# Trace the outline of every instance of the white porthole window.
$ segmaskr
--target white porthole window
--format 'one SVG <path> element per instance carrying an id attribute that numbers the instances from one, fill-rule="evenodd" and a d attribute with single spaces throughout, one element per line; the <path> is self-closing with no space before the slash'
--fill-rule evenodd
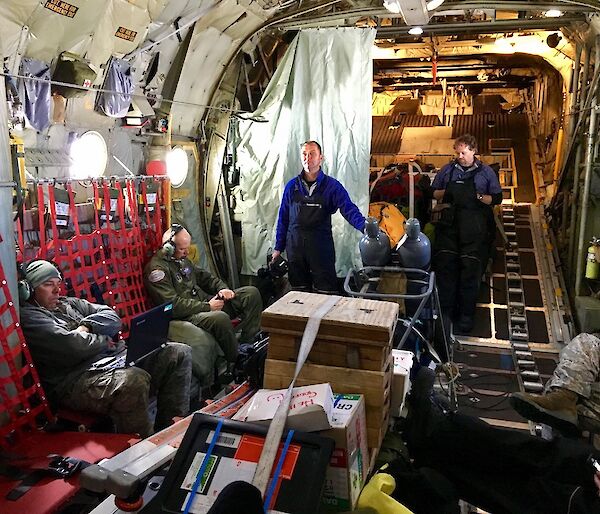
<path id="1" fill-rule="evenodd" d="M 167 153 L 166 158 L 167 174 L 171 182 L 172 187 L 177 188 L 183 184 L 187 176 L 189 163 L 188 160 L 188 154 L 182 147 L 176 146 Z"/>
<path id="2" fill-rule="evenodd" d="M 72 142 L 70 149 L 70 155 L 72 162 L 70 170 L 71 178 L 77 179 L 96 178 L 102 176 L 105 170 L 108 156 L 106 143 L 102 135 L 95 131 L 88 131 L 83 134 Z"/>

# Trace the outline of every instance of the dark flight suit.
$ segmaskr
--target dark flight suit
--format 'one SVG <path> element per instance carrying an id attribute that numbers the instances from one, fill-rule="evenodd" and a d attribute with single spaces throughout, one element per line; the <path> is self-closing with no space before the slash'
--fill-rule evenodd
<path id="1" fill-rule="evenodd" d="M 487 220 L 490 207 L 482 203 L 477 197 L 478 192 L 496 197 L 501 189 L 491 169 L 478 161 L 468 170 L 462 170 L 463 178 L 455 180 L 458 164 L 452 164 L 449 181 L 445 187 L 444 203 L 451 203 L 451 208 L 443 212 L 442 220 L 436 227 L 434 254 L 434 267 L 442 310 L 449 314 L 456 314 L 456 308 L 462 317 L 473 318 L 482 275 L 481 248 L 487 237 Z M 476 190 L 477 174 L 485 172 L 494 182 L 487 191 Z"/>
<path id="2" fill-rule="evenodd" d="M 320 171 L 315 184 L 307 190 L 306 184 L 302 178 L 302 174 L 289 181 L 285 189 L 280 209 L 275 249 L 281 251 L 286 250 L 289 263 L 288 278 L 293 289 L 325 293 L 338 293 L 338 286 L 335 265 L 335 252 L 331 222 L 331 217 L 338 209 L 347 221 L 358 230 L 363 231 L 365 218 L 351 200 L 345 188 L 336 180 Z"/>
<path id="3" fill-rule="evenodd" d="M 160 249 L 146 266 L 144 271 L 145 285 L 152 300 L 158 304 L 169 301 L 173 301 L 173 319 L 187 321 L 211 334 L 217 341 L 226 359 L 230 362 L 235 362 L 238 352 L 238 343 L 231 322 L 232 317 L 240 316 L 242 320 L 237 329 L 242 331 L 241 338 L 242 342 L 250 342 L 259 331 L 262 306 L 260 294 L 254 286 L 241 287 L 235 290 L 235 296 L 232 300 L 226 301 L 222 311 L 212 311 L 209 302 L 219 290 L 229 288 L 223 281 L 195 265 L 187 258 L 177 260 L 165 257 Z M 187 338 L 181 340 L 191 346 L 194 367 L 198 359 L 205 359 L 206 348 L 197 345 Z"/>

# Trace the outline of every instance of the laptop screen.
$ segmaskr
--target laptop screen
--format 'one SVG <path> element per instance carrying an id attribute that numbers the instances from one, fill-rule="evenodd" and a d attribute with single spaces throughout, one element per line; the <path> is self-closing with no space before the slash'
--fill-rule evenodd
<path id="1" fill-rule="evenodd" d="M 151 353 L 156 351 L 167 342 L 168 336 L 169 324 L 172 318 L 173 303 L 169 302 L 153 308 L 133 318 L 130 324 L 130 330 L 127 347 L 127 364 L 135 362 Z"/>

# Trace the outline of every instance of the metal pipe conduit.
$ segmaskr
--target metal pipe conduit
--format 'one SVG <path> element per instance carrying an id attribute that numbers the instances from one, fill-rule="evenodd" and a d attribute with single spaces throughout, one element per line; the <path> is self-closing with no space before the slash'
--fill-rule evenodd
<path id="1" fill-rule="evenodd" d="M 0 261 L 5 271 L 6 278 L 12 297 L 16 299 L 17 287 L 17 281 L 15 259 L 14 229 L 12 211 L 12 188 L 13 174 L 10 144 L 10 136 L 7 121 L 9 120 L 5 84 L 5 80 L 0 80 L 0 119 L 6 121 L 0 125 L 0 180 L 2 184 L 0 191 L 0 231 Z M 6 313 L 1 318 L 5 318 L 10 315 Z M 6 322 L 8 319 L 0 319 L 0 322 Z M 18 302 L 15 303 L 18 310 Z"/>
<path id="2" fill-rule="evenodd" d="M 582 280 L 583 266 L 583 258 L 585 239 L 585 235 L 587 223 L 587 217 L 591 179 L 592 159 L 594 153 L 596 129 L 597 103 L 596 97 L 594 96 L 590 113 L 589 128 L 586 147 L 583 192 L 582 196 L 581 209 L 577 255 L 575 284 L 575 294 L 577 297 L 580 293 Z"/>
<path id="3" fill-rule="evenodd" d="M 577 138 L 577 135 L 583 122 L 581 115 L 577 120 L 576 126 L 574 130 L 573 138 L 570 142 L 569 146 L 561 171 L 558 182 L 557 190 L 559 189 L 563 182 L 567 173 L 567 168 L 573 151 L 575 138 Z M 598 81 L 600 77 L 600 65 L 594 70 L 594 75 L 589 88 L 588 93 L 585 98 L 584 104 L 580 114 L 585 113 L 588 109 L 590 107 L 592 94 L 589 93 L 596 92 Z M 551 205 L 555 205 L 555 201 L 556 197 L 555 196 Z"/>
<path id="4" fill-rule="evenodd" d="M 580 71 L 580 64 L 582 49 L 581 44 L 577 43 L 576 48 L 576 54 L 574 62 L 574 66 L 571 77 L 570 91 L 571 93 L 570 103 L 568 111 L 570 116 L 569 123 L 569 136 L 568 141 L 571 142 L 574 133 L 575 123 L 574 113 L 578 95 L 580 89 L 579 85 Z"/>

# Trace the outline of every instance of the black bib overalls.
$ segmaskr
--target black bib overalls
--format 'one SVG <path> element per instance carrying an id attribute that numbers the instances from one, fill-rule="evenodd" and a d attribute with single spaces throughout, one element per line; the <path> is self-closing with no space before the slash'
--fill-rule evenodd
<path id="1" fill-rule="evenodd" d="M 312 195 L 306 195 L 300 178 L 298 177 L 292 198 L 286 247 L 289 263 L 288 275 L 291 286 L 297 290 L 311 291 L 327 293 L 338 293 L 338 288 L 335 267 L 335 252 L 331 227 L 331 215 L 328 210 L 322 192 L 325 188 L 328 178 L 326 175 L 322 182 L 317 185 Z"/>
<path id="2" fill-rule="evenodd" d="M 482 271 L 481 256 L 481 247 L 486 237 L 486 206 L 478 200 L 474 182 L 475 175 L 478 170 L 466 179 L 453 181 L 455 169 L 453 167 L 445 195 L 452 205 L 452 215 L 448 225 L 437 225 L 436 230 L 433 262 L 442 310 L 450 314 L 459 314 L 472 317 L 475 313 L 475 308 L 479 290 Z"/>

